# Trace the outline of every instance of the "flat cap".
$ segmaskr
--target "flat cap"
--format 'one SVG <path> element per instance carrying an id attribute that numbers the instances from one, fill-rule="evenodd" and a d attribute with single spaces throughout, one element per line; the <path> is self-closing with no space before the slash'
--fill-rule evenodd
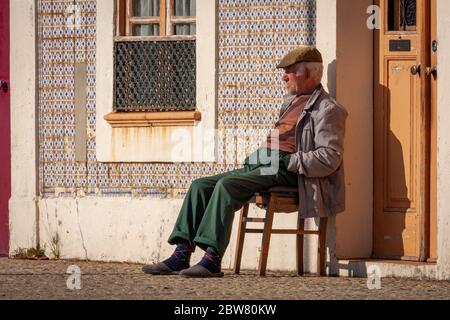
<path id="1" fill-rule="evenodd" d="M 314 47 L 310 46 L 302 46 L 289 52 L 280 62 L 277 66 L 277 68 L 286 68 L 297 63 L 302 62 L 318 62 L 322 63 L 323 61 L 322 56 L 318 49 Z"/>

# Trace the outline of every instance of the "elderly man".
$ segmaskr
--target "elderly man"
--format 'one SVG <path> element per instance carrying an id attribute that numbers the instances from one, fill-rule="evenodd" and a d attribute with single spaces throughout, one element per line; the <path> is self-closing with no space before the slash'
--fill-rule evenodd
<path id="1" fill-rule="evenodd" d="M 323 60 L 320 52 L 314 47 L 304 46 L 289 52 L 276 67 L 285 69 L 282 78 L 286 85 L 287 95 L 280 111 L 280 116 L 272 131 L 259 149 L 246 159 L 242 168 L 210 177 L 201 178 L 193 181 L 185 198 L 177 221 L 168 242 L 176 246 L 175 252 L 167 259 L 161 262 L 143 267 L 144 272 L 150 274 L 179 274 L 189 277 L 222 277 L 221 260 L 229 243 L 234 213 L 252 198 L 254 194 L 274 186 L 299 186 L 299 213 L 302 218 L 332 216 L 344 210 L 344 179 L 342 161 L 346 111 L 322 89 Z M 196 246 L 204 250 L 205 254 L 199 263 L 190 267 L 190 256 Z"/>

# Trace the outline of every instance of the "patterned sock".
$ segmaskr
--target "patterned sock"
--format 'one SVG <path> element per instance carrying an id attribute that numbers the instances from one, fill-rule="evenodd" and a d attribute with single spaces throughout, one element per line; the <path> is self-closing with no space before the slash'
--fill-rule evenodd
<path id="1" fill-rule="evenodd" d="M 212 273 L 217 273 L 221 272 L 221 262 L 222 258 L 212 247 L 208 247 L 205 254 L 202 259 L 198 264 L 205 268 Z"/>
<path id="2" fill-rule="evenodd" d="M 167 259 L 163 261 L 164 264 L 174 271 L 180 271 L 184 269 L 186 269 L 190 267 L 190 258 L 193 251 L 193 249 L 189 243 L 185 242 L 178 244 L 173 254 Z"/>

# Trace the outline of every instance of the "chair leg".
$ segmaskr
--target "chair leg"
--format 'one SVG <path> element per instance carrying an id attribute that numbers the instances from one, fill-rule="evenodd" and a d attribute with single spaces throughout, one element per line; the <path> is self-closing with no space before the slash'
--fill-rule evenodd
<path id="1" fill-rule="evenodd" d="M 319 232 L 319 239 L 318 260 L 318 272 L 320 276 L 326 276 L 326 243 L 327 229 L 327 225 L 328 219 L 326 218 L 322 218 L 320 219 Z"/>
<path id="2" fill-rule="evenodd" d="M 267 208 L 265 221 L 264 226 L 262 239 L 261 250 L 259 265 L 259 276 L 265 276 L 269 249 L 273 221 L 274 213 L 274 209 L 276 205 L 276 197 L 270 196 L 269 203 Z"/>
<path id="3" fill-rule="evenodd" d="M 249 206 L 249 202 L 242 207 L 242 208 L 240 212 L 240 217 L 238 233 L 234 265 L 234 271 L 235 275 L 240 273 L 240 268 L 242 256 L 244 242 L 245 236 L 246 223 L 246 219 L 248 215 Z"/>
<path id="4" fill-rule="evenodd" d="M 297 234 L 296 245 L 296 249 L 297 257 L 296 255 L 297 267 L 297 274 L 299 275 L 303 275 L 304 273 L 303 258 L 304 254 L 303 249 L 304 240 L 304 236 L 303 234 L 299 234 L 298 236 Z M 297 224 L 297 229 L 300 230 L 304 230 L 304 228 L 305 220 L 298 217 Z"/>

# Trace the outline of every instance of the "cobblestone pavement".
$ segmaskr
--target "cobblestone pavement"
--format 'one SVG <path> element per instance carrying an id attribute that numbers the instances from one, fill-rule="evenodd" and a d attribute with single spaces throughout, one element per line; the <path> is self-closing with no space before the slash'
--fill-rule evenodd
<path id="1" fill-rule="evenodd" d="M 429 299 L 450 299 L 450 282 L 418 281 L 414 280 L 382 278 L 380 290 L 368 290 L 365 279 L 359 278 L 315 277 L 311 276 L 299 277 L 289 273 L 269 272 L 266 278 L 257 277 L 256 271 L 244 271 L 239 277 L 227 271 L 224 278 L 214 279 L 190 279 L 177 276 L 152 276 L 141 273 L 141 265 L 135 264 L 107 263 L 72 261 L 45 261 L 19 260 L 0 258 L 0 300 L 21 299 L 132 299 L 147 299 L 151 300 L 168 299 L 193 300 L 201 299 L 240 300 L 272 299 L 276 300 L 323 299 Z M 66 273 L 69 265 L 79 265 L 81 273 L 81 290 L 68 290 L 66 283 L 70 275 Z"/>

